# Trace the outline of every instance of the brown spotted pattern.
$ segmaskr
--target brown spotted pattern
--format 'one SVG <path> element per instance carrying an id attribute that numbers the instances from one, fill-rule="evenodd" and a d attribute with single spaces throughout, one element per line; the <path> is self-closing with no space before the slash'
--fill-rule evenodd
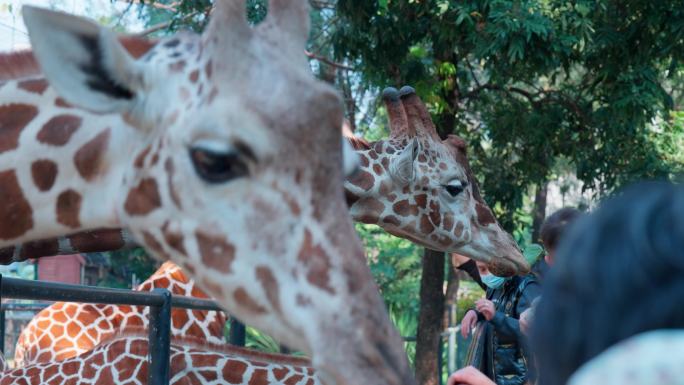
<path id="1" fill-rule="evenodd" d="M 34 183 L 40 191 L 49 191 L 53 186 L 57 176 L 58 170 L 57 164 L 53 161 L 45 159 L 41 159 L 34 161 L 31 165 L 31 172 Z"/>
<path id="2" fill-rule="evenodd" d="M 74 163 L 79 174 L 87 181 L 92 181 L 101 171 L 104 162 L 103 158 L 110 138 L 110 129 L 107 128 L 77 150 L 74 156 Z"/>
<path id="3" fill-rule="evenodd" d="M 12 150 L 17 148 L 19 136 L 28 123 L 32 121 L 38 113 L 38 108 L 34 106 L 25 104 L 9 104 L 0 106 L 0 153 Z"/>
<path id="4" fill-rule="evenodd" d="M 80 222 L 79 217 L 81 208 L 82 198 L 81 194 L 71 189 L 69 189 L 59 194 L 56 204 L 56 211 L 57 221 L 67 227 L 76 228 L 80 227 Z"/>
<path id="5" fill-rule="evenodd" d="M 280 304 L 279 289 L 278 283 L 275 276 L 270 267 L 266 266 L 260 266 L 256 268 L 256 276 L 257 280 L 261 283 L 265 291 L 267 297 L 270 303 L 277 312 L 282 313 L 282 309 Z"/>
<path id="6" fill-rule="evenodd" d="M 304 236 L 304 241 L 298 256 L 298 260 L 302 262 L 306 272 L 306 276 L 308 281 L 315 286 L 332 294 L 336 292 L 331 285 L 329 272 L 331 263 L 330 258 L 322 247 L 314 242 L 313 238 L 310 232 L 306 229 Z"/>
<path id="7" fill-rule="evenodd" d="M 44 79 L 31 79 L 23 81 L 18 83 L 18 88 L 19 88 L 32 93 L 41 94 L 48 88 L 48 82 Z"/>
<path id="8" fill-rule="evenodd" d="M 39 312 L 22 331 L 15 350 L 15 362 L 21 366 L 74 357 L 91 349 L 117 332 L 134 325 L 147 327 L 149 311 L 147 307 L 57 302 Z M 171 332 L 173 336 L 190 336 L 218 344 L 223 342 L 223 330 L 226 320 L 226 314 L 213 311 L 196 311 L 174 307 L 172 311 L 172 323 Z M 170 262 L 166 262 L 135 290 L 142 291 L 151 291 L 156 288 L 165 288 L 175 295 L 208 298 L 177 266 Z M 44 251 L 57 245 L 41 245 Z"/>
<path id="9" fill-rule="evenodd" d="M 161 200 L 156 180 L 152 178 L 143 178 L 138 184 L 138 185 L 130 190 L 127 196 L 124 206 L 125 211 L 132 216 L 144 216 L 161 207 Z"/>
<path id="10" fill-rule="evenodd" d="M 209 234 L 199 231 L 195 234 L 202 262 L 207 266 L 213 270 L 228 274 L 232 272 L 231 265 L 235 258 L 235 247 L 231 244 L 221 235 Z"/>
<path id="11" fill-rule="evenodd" d="M 16 238 L 24 234 L 33 227 L 33 211 L 29 203 L 21 190 L 16 174 L 14 170 L 10 170 L 0 172 L 0 202 L 4 202 L 0 207 L 0 239 L 11 239 Z"/>
<path id="12" fill-rule="evenodd" d="M 209 384 L 240 385 L 271 385 L 275 383 L 287 385 L 321 385 L 308 360 L 284 355 L 264 353 L 223 344 L 213 344 L 192 336 L 174 336 L 171 341 L 170 356 L 170 385 L 205 385 Z M 17 369 L 4 371 L 0 378 L 0 385 L 33 384 L 54 385 L 71 384 L 92 385 L 141 384 L 147 383 L 148 367 L 148 334 L 139 328 L 132 328 L 129 332 L 113 334 L 82 355 L 69 357 L 59 361 L 51 361 L 29 364 Z"/>
<path id="13" fill-rule="evenodd" d="M 254 314 L 262 314 L 267 312 L 266 308 L 259 304 L 244 288 L 240 287 L 241 288 L 237 288 L 233 294 L 234 299 L 239 306 Z"/>
<path id="14" fill-rule="evenodd" d="M 49 145 L 58 146 L 63 146 L 67 144 L 72 136 L 81 125 L 82 121 L 82 118 L 78 116 L 69 114 L 64 114 L 53 117 L 45 123 L 37 135 L 37 138 L 39 142 Z"/>

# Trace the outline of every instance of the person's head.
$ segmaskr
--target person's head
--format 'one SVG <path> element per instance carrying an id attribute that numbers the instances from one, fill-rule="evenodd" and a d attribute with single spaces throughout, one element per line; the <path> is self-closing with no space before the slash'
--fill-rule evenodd
<path id="1" fill-rule="evenodd" d="M 568 226 L 581 216 L 581 212 L 575 208 L 565 207 L 555 212 L 546 218 L 540 229 L 540 237 L 546 252 L 545 260 L 549 266 L 553 265 L 555 253 L 558 243 Z"/>
<path id="2" fill-rule="evenodd" d="M 649 330 L 675 328 L 684 328 L 684 201 L 684 186 L 652 182 L 634 186 L 606 202 L 594 213 L 579 219 L 559 243 L 556 255 L 556 264 L 548 276 L 532 327 L 532 349 L 537 358 L 541 385 L 563 385 L 576 369 L 618 341 Z"/>
<path id="3" fill-rule="evenodd" d="M 480 261 L 476 261 L 477 268 L 481 279 L 484 284 L 488 287 L 492 289 L 496 289 L 500 287 L 505 282 L 507 278 L 497 276 L 491 273 L 487 264 Z"/>

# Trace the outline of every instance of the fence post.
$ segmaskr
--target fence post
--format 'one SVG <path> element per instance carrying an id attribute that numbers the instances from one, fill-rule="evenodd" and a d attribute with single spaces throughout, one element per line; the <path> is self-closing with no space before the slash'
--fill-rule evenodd
<path id="1" fill-rule="evenodd" d="M 149 363 L 148 380 L 148 385 L 168 385 L 169 381 L 170 349 L 171 308 L 172 294 L 166 289 L 155 288 L 152 293 L 159 295 L 163 298 L 163 302 L 161 306 L 150 306 L 149 335 L 149 346 L 148 359 Z"/>
<path id="2" fill-rule="evenodd" d="M 448 327 L 448 340 L 447 361 L 447 365 L 448 375 L 456 371 L 457 363 L 456 365 L 457 357 L 457 335 L 458 327 Z"/>
<path id="3" fill-rule="evenodd" d="M 244 347 L 246 342 L 246 330 L 245 325 L 240 322 L 235 318 L 231 318 L 230 331 L 230 342 L 232 345 Z"/>
<path id="4" fill-rule="evenodd" d="M 0 273 L 0 353 L 4 354 L 5 330 L 5 311 L 2 307 L 2 276 Z"/>
<path id="5" fill-rule="evenodd" d="M 443 343 L 441 335 L 438 340 L 437 364 L 438 369 L 438 373 L 439 385 L 443 385 L 443 377 L 442 379 L 443 371 L 443 367 L 442 369 L 443 361 Z"/>
<path id="6" fill-rule="evenodd" d="M 4 354 L 5 339 L 6 325 L 6 309 L 2 308 L 1 310 L 0 308 L 0 354 Z"/>

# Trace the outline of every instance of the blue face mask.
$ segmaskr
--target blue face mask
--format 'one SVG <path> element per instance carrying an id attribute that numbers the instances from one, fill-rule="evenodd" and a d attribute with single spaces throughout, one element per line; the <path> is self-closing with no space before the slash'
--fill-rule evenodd
<path id="1" fill-rule="evenodd" d="M 487 286 L 492 289 L 496 289 L 502 286 L 506 279 L 505 278 L 496 276 L 491 274 L 487 274 L 482 276 L 481 277 L 482 282 Z"/>

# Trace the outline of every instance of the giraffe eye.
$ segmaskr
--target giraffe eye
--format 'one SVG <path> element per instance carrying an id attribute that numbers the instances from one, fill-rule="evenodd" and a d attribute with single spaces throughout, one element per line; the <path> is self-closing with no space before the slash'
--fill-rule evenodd
<path id="1" fill-rule="evenodd" d="M 455 197 L 462 193 L 465 189 L 467 187 L 467 183 L 465 183 L 458 181 L 454 181 L 456 182 L 451 182 L 451 183 L 444 186 L 447 192 L 451 197 Z"/>
<path id="2" fill-rule="evenodd" d="M 247 165 L 244 161 L 241 153 L 236 151 L 220 152 L 199 147 L 194 147 L 190 149 L 190 154 L 195 170 L 202 179 L 210 183 L 219 183 L 226 182 L 233 179 L 243 177 L 249 175 L 249 170 Z"/>

